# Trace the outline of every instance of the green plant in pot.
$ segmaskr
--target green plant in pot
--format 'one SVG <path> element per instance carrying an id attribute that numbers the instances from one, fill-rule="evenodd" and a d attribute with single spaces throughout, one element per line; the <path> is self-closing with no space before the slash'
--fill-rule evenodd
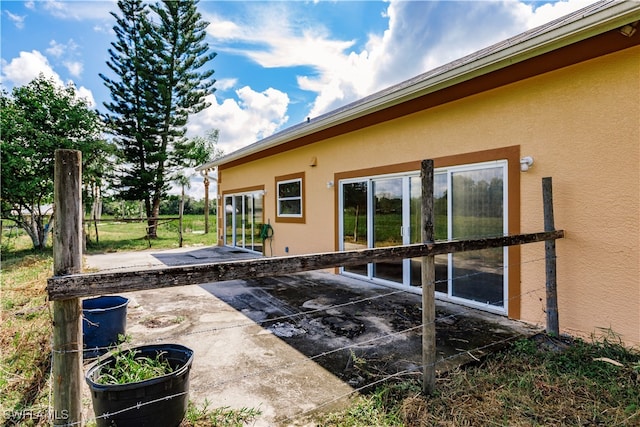
<path id="1" fill-rule="evenodd" d="M 117 426 L 136 426 L 177 427 L 184 417 L 188 406 L 189 374 L 193 358 L 193 350 L 177 344 L 160 344 L 136 347 L 124 350 L 118 349 L 98 359 L 86 373 L 85 378 L 91 391 L 93 407 L 98 427 Z"/>

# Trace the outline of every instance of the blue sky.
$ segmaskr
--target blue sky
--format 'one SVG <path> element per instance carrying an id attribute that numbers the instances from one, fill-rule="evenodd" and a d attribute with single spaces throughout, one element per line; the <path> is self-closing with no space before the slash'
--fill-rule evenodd
<path id="1" fill-rule="evenodd" d="M 314 117 L 583 7 L 594 0 L 536 1 L 395 1 L 223 1 L 201 0 L 198 7 L 205 20 L 209 22 L 207 43 L 218 56 L 209 64 L 215 69 L 216 91 L 210 98 L 211 107 L 189 120 L 189 136 L 204 135 L 208 129 L 220 129 L 219 147 L 228 153 L 302 121 L 307 117 Z M 0 85 L 6 90 L 28 83 L 41 72 L 63 84 L 70 82 L 101 111 L 109 95 L 98 73 L 110 74 L 106 64 L 110 44 L 115 38 L 112 30 L 114 20 L 109 11 L 119 12 L 115 1 L 42 0 L 26 1 L 1 0 L 1 18 Z"/>

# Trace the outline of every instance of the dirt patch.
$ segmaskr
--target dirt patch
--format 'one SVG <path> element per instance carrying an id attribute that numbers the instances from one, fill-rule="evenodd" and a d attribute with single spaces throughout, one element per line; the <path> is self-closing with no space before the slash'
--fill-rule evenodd
<path id="1" fill-rule="evenodd" d="M 139 322 L 144 326 L 151 329 L 164 328 L 175 326 L 181 323 L 185 319 L 181 316 L 173 316 L 161 315 L 159 316 L 148 317 Z"/>

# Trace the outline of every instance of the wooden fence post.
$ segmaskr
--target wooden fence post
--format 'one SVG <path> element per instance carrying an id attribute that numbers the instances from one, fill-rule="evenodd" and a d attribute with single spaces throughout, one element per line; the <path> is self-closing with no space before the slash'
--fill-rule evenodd
<path id="1" fill-rule="evenodd" d="M 53 339 L 52 382 L 53 408 L 52 416 L 54 425 L 63 425 L 82 422 L 81 388 L 82 382 L 82 309 L 79 297 L 53 301 Z M 57 216 L 54 229 L 54 276 L 80 273 L 82 269 L 82 231 L 81 174 L 82 156 L 80 151 L 72 150 L 55 150 L 54 200 Z"/>
<path id="2" fill-rule="evenodd" d="M 435 263 L 433 255 L 421 257 L 422 310 L 423 333 L 422 340 L 423 388 L 424 395 L 431 395 L 435 390 L 436 337 L 435 322 Z M 421 221 L 422 229 L 421 235 L 422 243 L 434 243 L 434 213 L 433 209 L 434 171 L 434 165 L 433 160 L 422 160 L 421 165 L 422 207 L 422 217 Z"/>
<path id="3" fill-rule="evenodd" d="M 555 240 L 546 240 L 545 245 L 546 287 L 546 307 L 547 321 L 546 332 L 551 335 L 559 336 L 559 323 L 557 293 L 556 270 L 556 245 Z M 544 231 L 555 231 L 553 205 L 552 182 L 552 177 L 546 177 L 542 179 L 543 199 L 544 221 Z"/>

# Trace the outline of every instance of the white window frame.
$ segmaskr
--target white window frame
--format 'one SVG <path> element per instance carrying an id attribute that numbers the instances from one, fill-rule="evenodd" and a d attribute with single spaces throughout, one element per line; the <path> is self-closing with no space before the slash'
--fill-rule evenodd
<path id="1" fill-rule="evenodd" d="M 303 218 L 304 214 L 303 209 L 304 209 L 303 200 L 303 182 L 302 178 L 296 178 L 292 179 L 284 180 L 277 182 L 276 194 L 277 194 L 277 216 L 283 218 Z M 300 189 L 299 196 L 291 197 L 280 197 L 280 193 L 279 189 L 281 185 L 288 184 L 292 183 L 298 183 Z M 300 212 L 293 214 L 286 214 L 281 212 L 281 201 L 294 201 L 299 199 L 300 205 Z"/>
<path id="2" fill-rule="evenodd" d="M 435 292 L 439 299 L 460 303 L 466 306 L 474 307 L 498 314 L 508 314 L 509 294 L 508 277 L 509 253 L 508 248 L 504 246 L 503 251 L 504 278 L 503 285 L 503 295 L 504 299 L 502 307 L 485 304 L 475 301 L 454 296 L 451 285 L 453 264 L 452 259 L 452 254 L 448 254 L 448 293 Z M 434 174 L 446 174 L 448 191 L 452 188 L 451 178 L 453 173 L 499 167 L 503 167 L 503 204 L 504 208 L 503 221 L 503 234 L 508 235 L 508 185 L 508 160 L 491 160 L 490 161 L 443 167 L 434 170 Z M 404 173 L 373 175 L 340 180 L 338 184 L 339 190 L 338 206 L 339 212 L 343 212 L 343 203 L 342 184 L 367 181 L 368 193 L 369 213 L 373 208 L 373 201 L 371 195 L 371 184 L 375 179 L 399 177 L 405 178 L 403 185 L 407 186 L 411 177 L 419 176 L 419 171 L 409 171 Z M 403 270 L 403 284 L 378 279 L 373 277 L 373 264 L 368 263 L 368 272 L 366 279 L 392 287 L 421 293 L 421 289 L 409 287 L 408 263 L 411 261 L 407 259 L 402 263 L 406 266 Z M 371 230 L 373 226 L 372 216 L 368 214 L 368 247 L 373 247 Z M 453 224 L 453 217 L 448 215 L 447 232 L 448 240 L 452 234 Z M 341 266 L 340 271 L 342 275 L 360 278 L 366 277 L 364 276 L 346 271 Z M 403 219 L 404 224 L 409 224 L 407 200 L 403 200 L 405 213 Z M 338 235 L 343 237 L 343 217 L 339 214 Z M 344 251 L 344 241 L 339 238 L 339 250 Z M 449 197 L 447 201 L 449 213 L 452 209 L 451 203 L 453 199 Z M 409 237 L 409 232 L 403 228 L 403 232 Z M 407 244 L 408 240 L 402 243 Z"/>

